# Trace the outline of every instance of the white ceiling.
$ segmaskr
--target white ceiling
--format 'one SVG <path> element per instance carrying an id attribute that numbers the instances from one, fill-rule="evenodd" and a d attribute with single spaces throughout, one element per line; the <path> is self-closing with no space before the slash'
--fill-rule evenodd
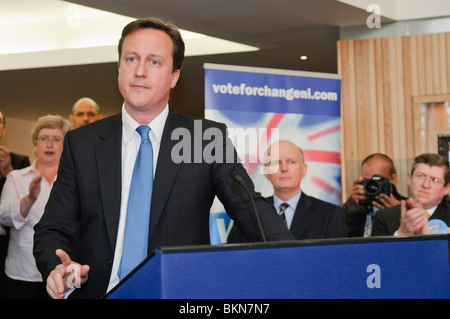
<path id="1" fill-rule="evenodd" d="M 0 65 L 0 70 L 27 69 L 44 67 L 112 62 L 117 61 L 117 44 L 123 27 L 135 18 L 116 14 L 79 5 L 59 0 L 0 0 Z M 255 47 L 187 31 L 181 30 L 186 43 L 186 56 L 254 51 L 259 49 Z"/>
<path id="2" fill-rule="evenodd" d="M 371 4 L 376 4 L 379 6 L 382 16 L 389 18 L 396 21 L 431 18 L 446 16 L 450 15 L 450 0 L 371 0 L 337 0 L 340 2 L 348 4 L 364 10 Z"/>
<path id="3" fill-rule="evenodd" d="M 204 38 L 186 38 L 187 53 L 181 78 L 171 97 L 171 105 L 176 111 L 202 117 L 204 110 L 204 63 L 210 63 L 249 66 L 314 72 L 337 73 L 336 41 L 343 39 L 341 30 L 353 26 L 357 29 L 349 39 L 355 39 L 355 32 L 363 29 L 372 36 L 382 37 L 393 36 L 388 27 L 406 23 L 411 31 L 413 21 L 392 22 L 402 19 L 433 18 L 432 20 L 423 19 L 416 22 L 432 22 L 442 27 L 444 18 L 436 18 L 445 15 L 450 17 L 450 0 L 288 0 L 69 0 L 0 0 L 0 51 L 17 53 L 0 54 L 0 91 L 2 99 L 1 109 L 11 118 L 27 119 L 33 121 L 40 116 L 51 113 L 66 114 L 76 100 L 82 96 L 90 96 L 100 104 L 104 115 L 115 114 L 123 101 L 117 89 L 117 42 L 123 27 L 131 19 L 149 15 L 173 22 L 182 28 L 247 45 L 240 48 L 258 50 L 232 54 L 210 54 L 193 51 L 200 48 Z M 379 3 L 381 11 L 381 30 L 387 31 L 378 36 L 378 31 L 367 28 L 366 22 L 370 14 L 365 10 L 371 2 Z M 24 45 L 30 45 L 53 50 L 22 52 Z M 432 33 L 420 24 L 418 32 Z M 229 42 L 219 41 L 227 47 L 221 49 L 222 53 L 229 49 Z M 209 44 L 206 49 L 218 49 L 219 44 Z M 308 55 L 309 59 L 302 61 L 298 59 L 299 55 Z M 89 48 L 87 39 L 95 45 Z M 450 32 L 450 26 L 447 30 L 437 32 Z M 71 6 L 78 3 L 81 7 Z"/>
<path id="4" fill-rule="evenodd" d="M 0 63 L 0 70 L 28 69 L 45 67 L 113 62 L 117 61 L 117 44 L 122 28 L 129 22 L 135 18 L 96 9 L 60 0 L 0 0 Z M 382 15 L 395 21 L 446 16 L 450 16 L 450 0 L 376 0 Z M 255 51 L 259 49 L 254 46 L 238 43 L 201 34 L 196 34 L 183 30 L 183 37 L 186 43 L 186 56 L 194 56 Z M 374 0 L 335 0 L 361 9 L 365 10 Z"/>

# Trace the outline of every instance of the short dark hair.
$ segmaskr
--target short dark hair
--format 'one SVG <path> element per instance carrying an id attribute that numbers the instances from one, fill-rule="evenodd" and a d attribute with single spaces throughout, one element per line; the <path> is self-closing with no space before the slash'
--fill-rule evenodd
<path id="1" fill-rule="evenodd" d="M 144 19 L 139 19 L 131 22 L 124 27 L 118 46 L 119 60 L 119 64 L 121 59 L 123 42 L 128 35 L 134 31 L 147 28 L 152 29 L 160 30 L 166 33 L 172 39 L 173 45 L 173 50 L 172 54 L 173 62 L 173 72 L 179 69 L 181 70 L 184 62 L 184 57 L 185 45 L 180 32 L 178 28 L 173 24 L 164 22 L 157 18 L 146 18 Z"/>
<path id="2" fill-rule="evenodd" d="M 445 182 L 445 186 L 449 184 L 450 180 L 450 170 L 449 161 L 444 157 L 438 154 L 432 153 L 423 153 L 425 154 L 418 155 L 414 160 L 411 170 L 411 175 L 413 174 L 419 163 L 420 164 L 425 164 L 429 166 L 436 166 L 445 168 L 444 177 Z"/>
<path id="3" fill-rule="evenodd" d="M 393 162 L 391 158 L 385 154 L 381 153 L 373 153 L 368 156 L 362 161 L 361 165 L 362 167 L 365 163 L 374 158 L 379 158 L 384 160 L 389 163 L 389 172 L 390 176 L 394 176 L 392 175 L 396 174 L 396 169 Z"/>

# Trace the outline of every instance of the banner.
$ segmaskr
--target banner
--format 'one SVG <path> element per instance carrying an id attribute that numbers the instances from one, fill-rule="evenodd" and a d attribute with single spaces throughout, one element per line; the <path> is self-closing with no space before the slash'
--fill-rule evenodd
<path id="1" fill-rule="evenodd" d="M 228 128 L 228 135 L 234 144 L 242 163 L 255 184 L 255 188 L 265 196 L 273 196 L 273 188 L 262 172 L 264 152 L 272 142 L 279 140 L 289 140 L 303 150 L 305 162 L 308 166 L 307 173 L 301 184 L 302 191 L 312 196 L 341 206 L 341 177 L 340 154 L 341 147 L 340 118 L 340 95 L 341 79 L 339 75 L 320 73 L 212 64 L 205 64 L 205 118 L 225 123 Z M 210 222 L 211 244 L 224 244 L 233 223 L 225 212 L 217 198 L 212 207 Z"/>

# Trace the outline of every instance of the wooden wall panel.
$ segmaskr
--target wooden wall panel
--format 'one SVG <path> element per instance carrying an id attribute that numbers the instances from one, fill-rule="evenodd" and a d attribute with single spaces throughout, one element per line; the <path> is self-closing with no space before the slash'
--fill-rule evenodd
<path id="1" fill-rule="evenodd" d="M 338 55 L 338 73 L 342 75 L 341 105 L 342 127 L 342 185 L 343 201 L 349 196 L 353 180 L 361 175 L 360 164 L 363 158 L 372 153 L 379 152 L 387 154 L 394 160 L 399 176 L 399 190 L 403 195 L 408 195 L 407 177 L 413 160 L 420 150 L 421 128 L 417 105 L 421 100 L 446 98 L 450 93 L 450 33 L 441 33 L 372 39 L 339 41 L 337 45 Z"/>

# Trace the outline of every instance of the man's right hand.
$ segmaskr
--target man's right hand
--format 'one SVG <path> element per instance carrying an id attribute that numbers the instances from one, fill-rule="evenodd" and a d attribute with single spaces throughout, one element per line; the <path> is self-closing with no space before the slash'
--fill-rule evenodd
<path id="1" fill-rule="evenodd" d="M 64 298 L 64 292 L 68 289 L 72 287 L 74 282 L 80 285 L 85 283 L 88 278 L 88 274 L 90 267 L 86 265 L 81 266 L 81 265 L 72 261 L 69 256 L 65 251 L 61 249 L 57 249 L 56 254 L 61 261 L 61 262 L 50 274 L 47 279 L 47 284 L 46 289 L 51 298 L 56 299 L 60 299 Z"/>

